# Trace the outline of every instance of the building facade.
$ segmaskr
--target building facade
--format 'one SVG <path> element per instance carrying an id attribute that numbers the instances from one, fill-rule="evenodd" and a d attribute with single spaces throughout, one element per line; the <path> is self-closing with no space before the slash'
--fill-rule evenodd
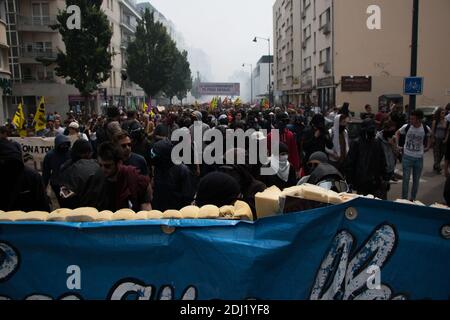
<path id="1" fill-rule="evenodd" d="M 269 73 L 273 68 L 273 56 L 266 56 L 261 57 L 253 71 L 253 97 L 254 101 L 259 101 L 263 98 L 269 98 Z M 273 73 L 270 79 L 272 80 Z"/>
<path id="2" fill-rule="evenodd" d="M 26 115 L 35 112 L 40 96 L 45 96 L 47 112 L 57 112 L 64 114 L 71 110 L 79 111 L 84 103 L 84 99 L 75 87 L 66 83 L 65 79 L 58 77 L 55 72 L 57 54 L 59 50 L 64 51 L 65 47 L 59 32 L 49 27 L 56 23 L 57 11 L 66 8 L 66 0 L 45 0 L 41 1 L 27 0 L 5 0 L 7 38 L 9 46 L 9 67 L 13 84 L 12 89 L 12 95 L 2 113 L 6 117 L 13 115 L 20 101 L 24 101 L 24 111 Z M 131 0 L 105 0 L 102 5 L 102 9 L 107 16 L 113 31 L 110 48 L 115 54 L 112 61 L 111 78 L 99 86 L 99 90 L 90 97 L 90 111 L 100 111 L 100 107 L 106 102 L 124 105 L 136 104 L 143 100 L 144 96 L 143 90 L 129 81 L 122 81 L 122 74 L 126 69 L 125 45 L 134 32 L 136 23 L 140 16 L 135 8 L 135 3 Z"/>
<path id="3" fill-rule="evenodd" d="M 11 87 L 11 72 L 10 74 L 8 59 L 9 61 L 9 47 L 7 39 L 7 27 L 6 4 L 6 0 L 0 0 L 0 111 L 0 124 L 5 123 L 8 116 L 6 112 L 7 98 L 11 93 L 10 91 Z"/>
<path id="4" fill-rule="evenodd" d="M 289 102 L 298 104 L 319 106 L 323 109 L 349 101 L 352 111 L 362 111 L 365 104 L 379 106 L 379 98 L 384 95 L 395 95 L 402 99 L 404 105 L 408 103 L 408 96 L 403 95 L 404 78 L 410 75 L 413 0 L 348 0 L 344 1 L 328 0 L 277 0 L 274 6 L 274 18 L 279 17 L 284 8 L 293 8 L 291 22 L 293 17 L 294 45 L 299 42 L 301 48 L 293 54 L 294 72 L 292 76 L 293 82 L 289 82 L 290 74 L 283 64 L 277 66 L 276 90 L 282 93 L 284 103 Z M 417 106 L 442 106 L 450 102 L 450 61 L 446 54 L 450 48 L 450 41 L 444 41 L 450 33 L 450 24 L 445 16 L 450 10 L 450 2 L 445 0 L 420 1 L 419 27 L 418 75 L 424 78 L 424 93 L 417 98 Z M 275 42 L 276 62 L 285 59 L 289 61 L 289 57 L 283 57 L 287 51 L 283 51 L 284 44 Z M 274 35 L 280 37 L 281 30 L 274 19 Z M 298 77 L 300 85 L 295 84 Z"/>

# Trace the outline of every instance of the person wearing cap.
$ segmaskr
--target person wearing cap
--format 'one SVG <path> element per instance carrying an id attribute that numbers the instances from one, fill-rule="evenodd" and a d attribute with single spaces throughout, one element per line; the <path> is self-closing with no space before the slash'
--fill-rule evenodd
<path id="1" fill-rule="evenodd" d="M 387 184 L 390 179 L 389 175 L 387 171 L 386 160 L 383 148 L 380 141 L 376 137 L 377 132 L 376 127 L 376 122 L 369 118 L 363 121 L 361 128 L 360 138 L 352 143 L 346 160 L 343 167 L 347 180 L 360 195 L 373 195 L 381 199 L 384 189 L 383 184 Z"/>
<path id="2" fill-rule="evenodd" d="M 68 128 L 69 132 L 69 137 L 77 137 L 78 139 L 82 139 L 88 141 L 90 141 L 89 140 L 86 134 L 80 132 L 80 128 L 79 123 L 74 121 L 70 123 Z"/>
<path id="3" fill-rule="evenodd" d="M 280 141 L 279 148 L 279 153 L 277 156 L 272 153 L 269 166 L 273 169 L 274 175 L 262 175 L 261 178 L 262 181 L 267 187 L 276 186 L 281 190 L 290 187 L 295 186 L 297 182 L 296 170 L 290 163 L 288 159 L 289 157 L 289 150 L 288 146 L 284 143 Z"/>

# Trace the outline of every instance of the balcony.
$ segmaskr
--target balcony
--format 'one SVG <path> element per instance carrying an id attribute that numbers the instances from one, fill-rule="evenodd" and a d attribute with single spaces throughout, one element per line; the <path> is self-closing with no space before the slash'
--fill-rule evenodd
<path id="1" fill-rule="evenodd" d="M 135 34 L 136 30 L 136 27 L 129 24 L 125 21 L 122 21 L 121 24 L 120 24 L 122 28 L 126 31 L 131 34 Z"/>
<path id="2" fill-rule="evenodd" d="M 41 75 L 42 76 L 28 75 L 23 75 L 22 79 L 19 79 L 19 82 L 26 84 L 27 83 L 32 83 L 36 82 L 43 83 L 55 83 L 57 82 L 53 75 L 49 75 L 45 76 Z"/>
<path id="3" fill-rule="evenodd" d="M 28 50 L 28 48 L 22 47 L 21 48 L 19 55 L 19 63 L 26 64 L 40 64 L 45 61 L 46 62 L 55 62 L 57 57 L 58 52 L 51 50 L 40 50 L 36 49 Z"/>
<path id="4" fill-rule="evenodd" d="M 59 32 L 56 30 L 52 30 L 49 26 L 57 24 L 56 16 L 42 16 L 36 17 L 22 16 L 18 16 L 17 23 L 17 31 L 36 32 L 50 32 L 48 33 Z"/>

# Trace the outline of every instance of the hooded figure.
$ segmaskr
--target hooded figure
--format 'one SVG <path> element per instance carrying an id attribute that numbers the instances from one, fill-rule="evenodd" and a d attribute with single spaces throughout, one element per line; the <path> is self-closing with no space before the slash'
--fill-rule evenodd
<path id="1" fill-rule="evenodd" d="M 326 148 L 333 149 L 333 142 L 325 126 L 325 118 L 319 114 L 315 114 L 312 119 L 309 126 L 305 129 L 303 136 L 303 148 L 305 163 L 307 158 L 308 160 L 312 154 L 319 151 L 326 153 Z"/>
<path id="2" fill-rule="evenodd" d="M 340 168 L 344 161 L 346 157 L 349 150 L 349 137 L 347 127 L 346 129 L 348 116 L 340 114 L 335 117 L 334 122 L 334 126 L 328 131 L 331 137 L 333 142 L 333 147 L 330 149 L 326 147 L 326 151 L 329 156 L 330 162 L 338 168 Z"/>
<path id="3" fill-rule="evenodd" d="M 266 185 L 262 182 L 256 179 L 252 174 L 252 167 L 249 163 L 248 154 L 245 150 L 236 148 L 238 149 L 232 149 L 226 152 L 224 156 L 225 163 L 227 163 L 226 158 L 233 158 L 233 163 L 224 165 L 219 167 L 218 171 L 226 174 L 232 177 L 236 180 L 239 185 L 243 200 L 248 203 L 252 210 L 255 218 L 256 216 L 255 196 L 257 192 L 262 192 L 266 189 Z M 239 164 L 238 162 L 239 158 L 245 158 L 245 164 Z"/>
<path id="4" fill-rule="evenodd" d="M 297 173 L 301 167 L 301 161 L 295 134 L 290 131 L 287 127 L 289 123 L 289 117 L 287 113 L 281 113 L 276 116 L 277 124 L 277 128 L 279 132 L 280 143 L 281 142 L 287 145 L 288 149 L 288 158 L 290 163 L 294 168 Z M 268 149 L 271 153 L 271 146 L 272 132 L 270 132 L 267 137 Z"/>
<path id="5" fill-rule="evenodd" d="M 289 150 L 286 144 L 281 142 L 279 145 L 279 152 L 278 156 L 272 155 L 270 162 L 270 166 L 275 174 L 271 176 L 261 176 L 261 180 L 265 183 L 267 187 L 276 186 L 282 190 L 286 188 L 294 186 L 297 184 L 296 173 L 295 169 L 290 163 L 288 159 L 288 152 Z"/>
<path id="6" fill-rule="evenodd" d="M 0 186 L 0 210 L 5 211 L 14 211 L 18 210 L 26 212 L 35 211 L 50 211 L 49 201 L 45 191 L 43 180 L 39 173 L 25 166 L 22 159 L 22 154 L 16 145 L 6 140 L 0 140 L 0 175 L 2 179 Z"/>
<path id="7" fill-rule="evenodd" d="M 364 195 L 372 194 L 378 197 L 382 196 L 383 183 L 390 180 L 386 170 L 386 160 L 382 146 L 379 140 L 375 139 L 376 135 L 376 125 L 374 120 L 370 119 L 365 119 L 361 126 L 361 135 L 359 139 L 353 142 L 344 165 L 344 170 L 347 180 L 359 194 Z"/>
<path id="8" fill-rule="evenodd" d="M 59 195 L 60 191 L 60 171 L 62 166 L 66 161 L 70 160 L 70 149 L 71 143 L 69 137 L 59 134 L 55 138 L 55 148 L 46 154 L 44 158 L 43 165 L 43 175 L 44 185 L 48 186 L 49 182 L 59 202 L 61 202 L 61 199 Z"/>
<path id="9" fill-rule="evenodd" d="M 89 192 L 92 181 L 95 175 L 99 170 L 100 168 L 97 161 L 91 159 L 93 151 L 89 142 L 81 139 L 75 142 L 71 151 L 71 159 L 61 167 L 60 178 L 60 183 L 61 187 L 73 192 L 73 196 L 67 199 L 61 199 L 61 206 L 65 208 L 74 209 L 81 207 L 81 199 L 86 197 L 86 192 Z"/>
<path id="10" fill-rule="evenodd" d="M 227 205 L 233 205 L 240 197 L 240 187 L 238 183 L 234 178 L 227 174 L 222 172 L 212 172 L 201 179 L 195 201 L 196 205 L 200 207 L 206 205 L 214 205 L 220 208 L 221 207 Z"/>
<path id="11" fill-rule="evenodd" d="M 190 170 L 185 164 L 176 165 L 172 162 L 171 155 L 173 146 L 171 142 L 167 140 L 161 140 L 154 145 L 151 152 L 152 162 L 154 166 L 154 178 L 153 209 L 163 211 L 172 209 L 175 210 L 179 210 L 191 204 L 193 200 L 195 192 L 194 185 L 194 181 Z"/>

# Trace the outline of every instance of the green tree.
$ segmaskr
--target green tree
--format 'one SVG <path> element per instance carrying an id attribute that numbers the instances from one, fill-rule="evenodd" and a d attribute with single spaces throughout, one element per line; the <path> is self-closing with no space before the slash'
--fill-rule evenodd
<path id="1" fill-rule="evenodd" d="M 88 96 L 98 89 L 98 85 L 109 79 L 111 74 L 113 53 L 109 52 L 109 48 L 111 40 L 113 34 L 107 17 L 101 9 L 102 0 L 66 0 L 67 6 L 76 5 L 80 8 L 81 14 L 81 29 L 70 29 L 67 25 L 68 18 L 72 15 L 65 10 L 60 10 L 57 16 L 57 24 L 50 27 L 54 30 L 58 30 L 65 45 L 65 52 L 59 51 L 56 61 L 57 65 L 55 69 L 57 75 L 61 77 L 67 78 L 67 82 L 75 86 L 85 98 L 85 106 L 87 106 Z"/>
<path id="2" fill-rule="evenodd" d="M 159 22 L 155 22 L 154 14 L 147 9 L 144 14 L 142 19 L 138 24 L 134 40 L 129 45 L 127 49 L 127 72 L 131 80 L 140 86 L 151 99 L 166 88 L 170 79 L 175 61 L 177 50 L 175 43 L 168 34 L 165 27 Z"/>
<path id="3" fill-rule="evenodd" d="M 193 85 L 192 83 L 192 88 L 191 93 L 196 99 L 200 99 L 202 95 L 200 93 L 198 89 L 201 81 L 199 73 L 197 73 L 197 77 L 195 79 Z"/>
<path id="4" fill-rule="evenodd" d="M 187 51 L 179 52 L 178 49 L 175 54 L 176 58 L 172 69 L 171 76 L 167 85 L 164 91 L 166 95 L 170 100 L 171 104 L 174 96 L 175 96 L 181 101 L 187 96 L 187 92 L 192 88 L 192 78 L 191 74 L 190 65 L 188 61 L 188 55 Z"/>

